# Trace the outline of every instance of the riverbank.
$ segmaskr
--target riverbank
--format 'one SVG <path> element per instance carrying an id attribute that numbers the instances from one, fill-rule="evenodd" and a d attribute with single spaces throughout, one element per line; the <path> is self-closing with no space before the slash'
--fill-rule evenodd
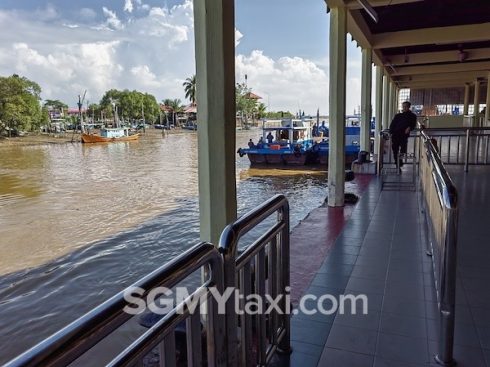
<path id="1" fill-rule="evenodd" d="M 76 143 L 80 143 L 80 134 L 73 134 L 70 130 L 69 132 L 57 134 L 35 133 L 30 133 L 25 136 L 7 138 L 9 137 L 0 137 L 0 150 L 2 147 L 21 146 L 38 146 L 56 144 Z M 150 128 L 144 132 L 140 132 L 140 139 L 162 138 L 162 131 L 167 135 L 185 132 L 187 130 L 177 129 L 168 131 Z"/>

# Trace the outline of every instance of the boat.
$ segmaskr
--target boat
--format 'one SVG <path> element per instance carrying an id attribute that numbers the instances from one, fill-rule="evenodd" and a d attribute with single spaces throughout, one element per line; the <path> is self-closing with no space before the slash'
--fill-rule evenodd
<path id="1" fill-rule="evenodd" d="M 84 132 L 81 138 L 83 143 L 100 143 L 111 142 L 130 141 L 139 140 L 139 133 L 131 134 L 130 128 L 126 127 L 117 127 L 115 128 L 101 128 L 99 134 L 92 133 L 88 133 Z"/>
<path id="2" fill-rule="evenodd" d="M 264 164 L 301 166 L 306 164 L 312 147 L 314 143 L 311 129 L 312 121 L 303 119 L 284 119 L 280 120 L 263 120 L 262 136 L 257 144 L 249 144 L 249 148 L 240 148 L 237 153 L 241 156 L 247 155 L 252 165 L 257 165 Z"/>
<path id="3" fill-rule="evenodd" d="M 297 166 L 314 165 L 318 164 L 323 165 L 328 165 L 328 156 L 329 148 L 328 129 L 322 127 L 320 136 L 312 136 L 313 130 L 319 131 L 318 126 L 315 126 L 312 119 L 284 119 L 280 120 L 263 120 L 262 136 L 256 145 L 251 139 L 248 148 L 241 148 L 236 152 L 241 156 L 247 155 L 252 166 L 268 165 L 280 165 Z M 351 164 L 357 158 L 359 153 L 360 127 L 348 119 L 346 121 L 346 132 L 345 161 L 346 166 Z"/>

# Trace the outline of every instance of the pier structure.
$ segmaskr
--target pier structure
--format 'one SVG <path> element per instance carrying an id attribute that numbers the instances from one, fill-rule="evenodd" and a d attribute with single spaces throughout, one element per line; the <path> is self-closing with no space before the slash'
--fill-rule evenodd
<path id="1" fill-rule="evenodd" d="M 202 366 L 205 358 L 208 366 L 439 366 L 490 366 L 490 298 L 488 292 L 490 261 L 488 218 L 490 203 L 490 135 L 488 107 L 483 115 L 479 108 L 490 100 L 490 3 L 486 0 L 325 0 L 329 20 L 329 90 L 330 144 L 326 205 L 315 210 L 290 234 L 288 201 L 280 194 L 237 220 L 235 165 L 235 129 L 234 0 L 200 0 L 194 2 L 197 81 L 201 242 L 137 283 L 148 290 L 160 286 L 173 287 L 194 272 L 203 270 L 203 284 L 191 295 L 207 297 L 207 313 L 204 319 L 179 305 L 111 360 L 112 365 L 150 365 L 146 356 L 153 351 L 160 366 L 175 366 L 182 357 L 189 366 Z M 375 124 L 375 150 L 369 153 L 378 161 L 378 176 L 356 176 L 358 203 L 345 204 L 344 144 L 346 85 L 346 45 L 348 32 L 362 49 L 362 147 L 369 152 L 368 133 L 371 108 L 372 62 L 376 67 Z M 131 318 L 122 310 L 129 303 L 119 294 L 10 363 L 7 367 L 65 365 L 75 360 Z M 404 168 L 396 167 L 391 156 L 390 137 L 381 138 L 381 131 L 387 129 L 398 108 L 400 89 L 409 89 L 412 103 L 422 108 L 421 129 L 411 135 Z M 290 295 L 295 313 L 283 315 L 289 304 L 282 300 L 270 315 L 243 315 L 233 312 L 236 300 L 226 304 L 226 316 L 219 313 L 208 288 L 214 286 L 221 290 L 230 285 L 238 288 L 243 295 Z M 367 298 L 367 314 L 355 302 L 353 311 L 345 313 L 332 306 L 345 295 Z M 255 227 L 269 220 L 272 224 L 240 254 L 239 240 Z M 437 114 L 440 105 L 463 105 L 463 114 Z M 179 353 L 175 335 L 184 322 L 185 335 Z M 323 313 L 311 300 L 323 297 L 321 308 L 335 311 Z"/>

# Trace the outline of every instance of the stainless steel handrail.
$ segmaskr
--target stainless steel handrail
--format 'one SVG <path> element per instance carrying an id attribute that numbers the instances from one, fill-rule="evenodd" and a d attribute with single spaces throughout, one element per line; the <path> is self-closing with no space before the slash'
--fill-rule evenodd
<path id="1" fill-rule="evenodd" d="M 131 304 L 124 298 L 126 290 L 117 294 L 105 302 L 5 365 L 5 367 L 52 366 L 67 366 L 128 320 L 134 316 L 125 312 L 124 308 Z M 189 297 L 207 292 L 207 287 L 216 287 L 219 292 L 223 292 L 223 268 L 222 257 L 214 246 L 208 243 L 202 243 L 193 247 L 135 283 L 129 288 L 136 287 L 144 289 L 142 297 L 146 297 L 151 290 L 157 287 L 172 288 L 203 266 L 209 266 L 208 280 Z M 186 318 L 188 327 L 187 350 L 193 351 L 187 356 L 194 359 L 201 354 L 201 329 L 198 311 L 191 316 L 182 304 L 177 306 L 168 314 L 111 362 L 115 366 L 132 365 L 136 362 L 142 362 L 141 358 L 154 347 L 160 344 L 161 350 L 171 353 L 161 353 L 160 358 L 165 357 L 166 366 L 175 366 L 175 343 L 173 331 L 178 322 Z M 226 366 L 225 337 L 225 317 L 217 313 L 212 297 L 209 297 L 208 310 L 207 340 L 208 344 L 208 366 Z M 184 308 L 184 312 L 181 316 L 176 313 L 177 308 Z M 196 365 L 200 365 L 201 361 L 196 361 Z"/>
<path id="2" fill-rule="evenodd" d="M 423 129 L 427 136 L 436 140 L 439 151 L 439 155 L 443 163 L 447 165 L 463 165 L 467 173 L 470 165 L 486 165 L 490 164 L 490 128 L 486 127 L 464 127 L 462 128 L 435 128 Z M 456 140 L 455 144 L 452 143 Z"/>
<path id="3" fill-rule="evenodd" d="M 457 243 L 458 210 L 457 199 L 457 190 L 444 166 L 436 148 L 432 143 L 431 137 L 423 130 L 420 135 L 424 142 L 425 149 L 421 149 L 420 166 L 420 179 L 425 201 L 427 219 L 430 224 L 429 228 L 435 244 L 431 240 L 435 280 L 440 308 L 440 341 L 438 353 L 435 358 L 437 362 L 443 365 L 450 365 L 454 363 L 453 356 L 455 309 L 456 275 Z"/>
<path id="4" fill-rule="evenodd" d="M 250 315 L 244 314 L 239 317 L 235 312 L 236 300 L 232 296 L 227 303 L 226 321 L 228 351 L 237 350 L 237 353 L 228 353 L 228 366 L 235 366 L 266 365 L 276 350 L 290 352 L 290 330 L 289 307 L 285 297 L 289 292 L 290 279 L 289 238 L 290 225 L 289 220 L 289 205 L 287 199 L 282 195 L 277 195 L 272 198 L 226 227 L 221 236 L 219 243 L 219 249 L 224 255 L 224 265 L 225 287 L 239 287 L 241 294 L 246 297 L 254 292 L 263 299 L 266 292 L 274 299 L 279 295 L 283 296 L 280 303 L 281 314 L 274 311 L 270 314 L 268 319 L 266 314 Z M 277 212 L 277 222 L 241 254 L 237 257 L 239 239 L 252 229 Z M 252 323 L 256 324 L 255 336 L 258 344 L 256 360 L 252 361 L 251 346 L 253 335 Z M 237 334 L 240 319 L 241 340 L 239 342 Z"/>

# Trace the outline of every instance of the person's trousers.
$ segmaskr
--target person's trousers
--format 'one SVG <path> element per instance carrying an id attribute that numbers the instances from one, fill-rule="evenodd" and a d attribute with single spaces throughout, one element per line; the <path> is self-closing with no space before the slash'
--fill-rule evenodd
<path id="1" fill-rule="evenodd" d="M 399 153 L 406 154 L 407 152 L 407 148 L 408 138 L 402 138 L 392 137 L 392 147 L 394 159 L 394 163 L 395 161 L 396 163 L 399 155 Z M 400 159 L 400 166 L 403 164 Z"/>

